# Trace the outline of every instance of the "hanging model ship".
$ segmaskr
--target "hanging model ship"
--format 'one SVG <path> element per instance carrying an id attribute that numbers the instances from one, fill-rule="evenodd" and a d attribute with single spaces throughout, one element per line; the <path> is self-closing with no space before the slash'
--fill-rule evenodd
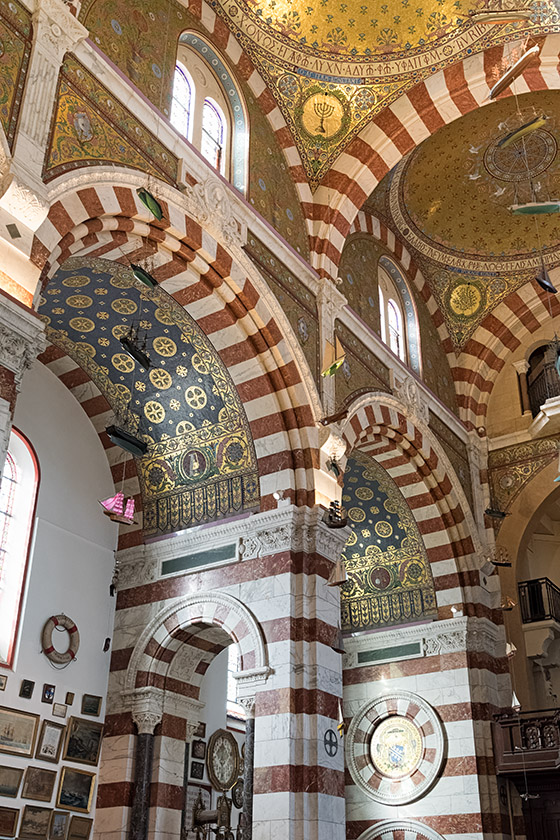
<path id="1" fill-rule="evenodd" d="M 125 524 L 139 524 L 134 520 L 135 504 L 134 497 L 125 497 L 124 493 L 119 491 L 113 496 L 107 499 L 99 501 L 104 513 L 113 521 Z"/>

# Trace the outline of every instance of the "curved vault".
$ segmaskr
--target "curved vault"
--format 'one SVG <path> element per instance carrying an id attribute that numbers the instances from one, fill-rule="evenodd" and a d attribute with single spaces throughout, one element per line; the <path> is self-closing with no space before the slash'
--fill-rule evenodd
<path id="1" fill-rule="evenodd" d="M 118 416 L 129 407 L 134 412 L 132 431 L 148 443 L 147 453 L 137 460 L 144 510 L 144 533 L 148 536 L 168 533 L 258 507 L 259 487 L 256 456 L 245 411 L 229 373 L 211 343 L 188 313 L 161 288 L 147 289 L 137 284 L 129 267 L 101 258 L 71 257 L 60 267 L 44 291 L 39 308 L 49 341 L 66 352 L 86 371 Z M 147 336 L 147 351 L 152 363 L 147 371 L 125 353 L 119 339 L 134 324 Z"/>
<path id="2" fill-rule="evenodd" d="M 348 579 L 341 589 L 342 615 L 342 629 L 348 631 L 375 629 L 385 626 L 408 623 L 437 616 L 436 596 L 430 565 L 418 527 L 402 493 L 387 472 L 371 457 L 357 451 L 348 459 L 344 476 L 343 502 L 348 514 L 352 532 L 343 553 Z"/>

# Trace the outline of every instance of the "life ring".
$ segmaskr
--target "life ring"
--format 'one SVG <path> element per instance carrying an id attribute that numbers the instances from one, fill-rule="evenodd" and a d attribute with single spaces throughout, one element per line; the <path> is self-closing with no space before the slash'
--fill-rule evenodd
<path id="1" fill-rule="evenodd" d="M 51 616 L 45 624 L 42 633 L 42 651 L 52 663 L 60 665 L 66 665 L 75 659 L 79 646 L 80 641 L 79 632 L 74 621 L 67 616 L 62 614 L 55 616 Z M 64 652 L 57 651 L 52 643 L 53 633 L 56 627 L 60 627 L 67 630 L 70 638 L 68 649 Z"/>

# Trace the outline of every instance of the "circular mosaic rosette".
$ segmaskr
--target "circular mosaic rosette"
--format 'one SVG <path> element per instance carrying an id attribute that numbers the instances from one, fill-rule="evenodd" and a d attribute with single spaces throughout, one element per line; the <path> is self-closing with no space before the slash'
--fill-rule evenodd
<path id="1" fill-rule="evenodd" d="M 369 828 L 360 836 L 359 840 L 397 840 L 403 837 L 407 840 L 444 840 L 440 834 L 425 825 L 414 821 L 400 819 L 398 820 L 384 820 Z"/>
<path id="2" fill-rule="evenodd" d="M 421 696 L 405 691 L 397 691 L 368 702 L 360 709 L 351 722 L 346 740 L 347 765 L 354 781 L 368 796 L 377 801 L 393 805 L 409 803 L 423 796 L 435 781 L 444 758 L 444 742 L 442 725 L 433 708 Z"/>

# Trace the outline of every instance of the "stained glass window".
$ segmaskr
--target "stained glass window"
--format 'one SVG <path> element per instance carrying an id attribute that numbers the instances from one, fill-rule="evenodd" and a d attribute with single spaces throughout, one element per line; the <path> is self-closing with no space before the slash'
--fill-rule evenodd
<path id="1" fill-rule="evenodd" d="M 175 69 L 172 101 L 171 112 L 171 123 L 184 137 L 189 138 L 190 121 L 192 102 L 192 89 L 190 80 L 184 67 L 178 63 Z"/>
<path id="2" fill-rule="evenodd" d="M 12 430 L 0 488 L 0 663 L 11 666 L 13 661 L 21 607 L 25 586 L 28 552 L 32 521 L 38 484 L 38 474 L 36 460 L 31 448 L 25 438 L 17 430 Z"/>
<path id="3" fill-rule="evenodd" d="M 206 99 L 204 103 L 202 117 L 202 128 L 201 153 L 211 165 L 221 172 L 223 168 L 223 153 L 225 134 L 225 119 L 221 110 L 212 100 Z"/>

